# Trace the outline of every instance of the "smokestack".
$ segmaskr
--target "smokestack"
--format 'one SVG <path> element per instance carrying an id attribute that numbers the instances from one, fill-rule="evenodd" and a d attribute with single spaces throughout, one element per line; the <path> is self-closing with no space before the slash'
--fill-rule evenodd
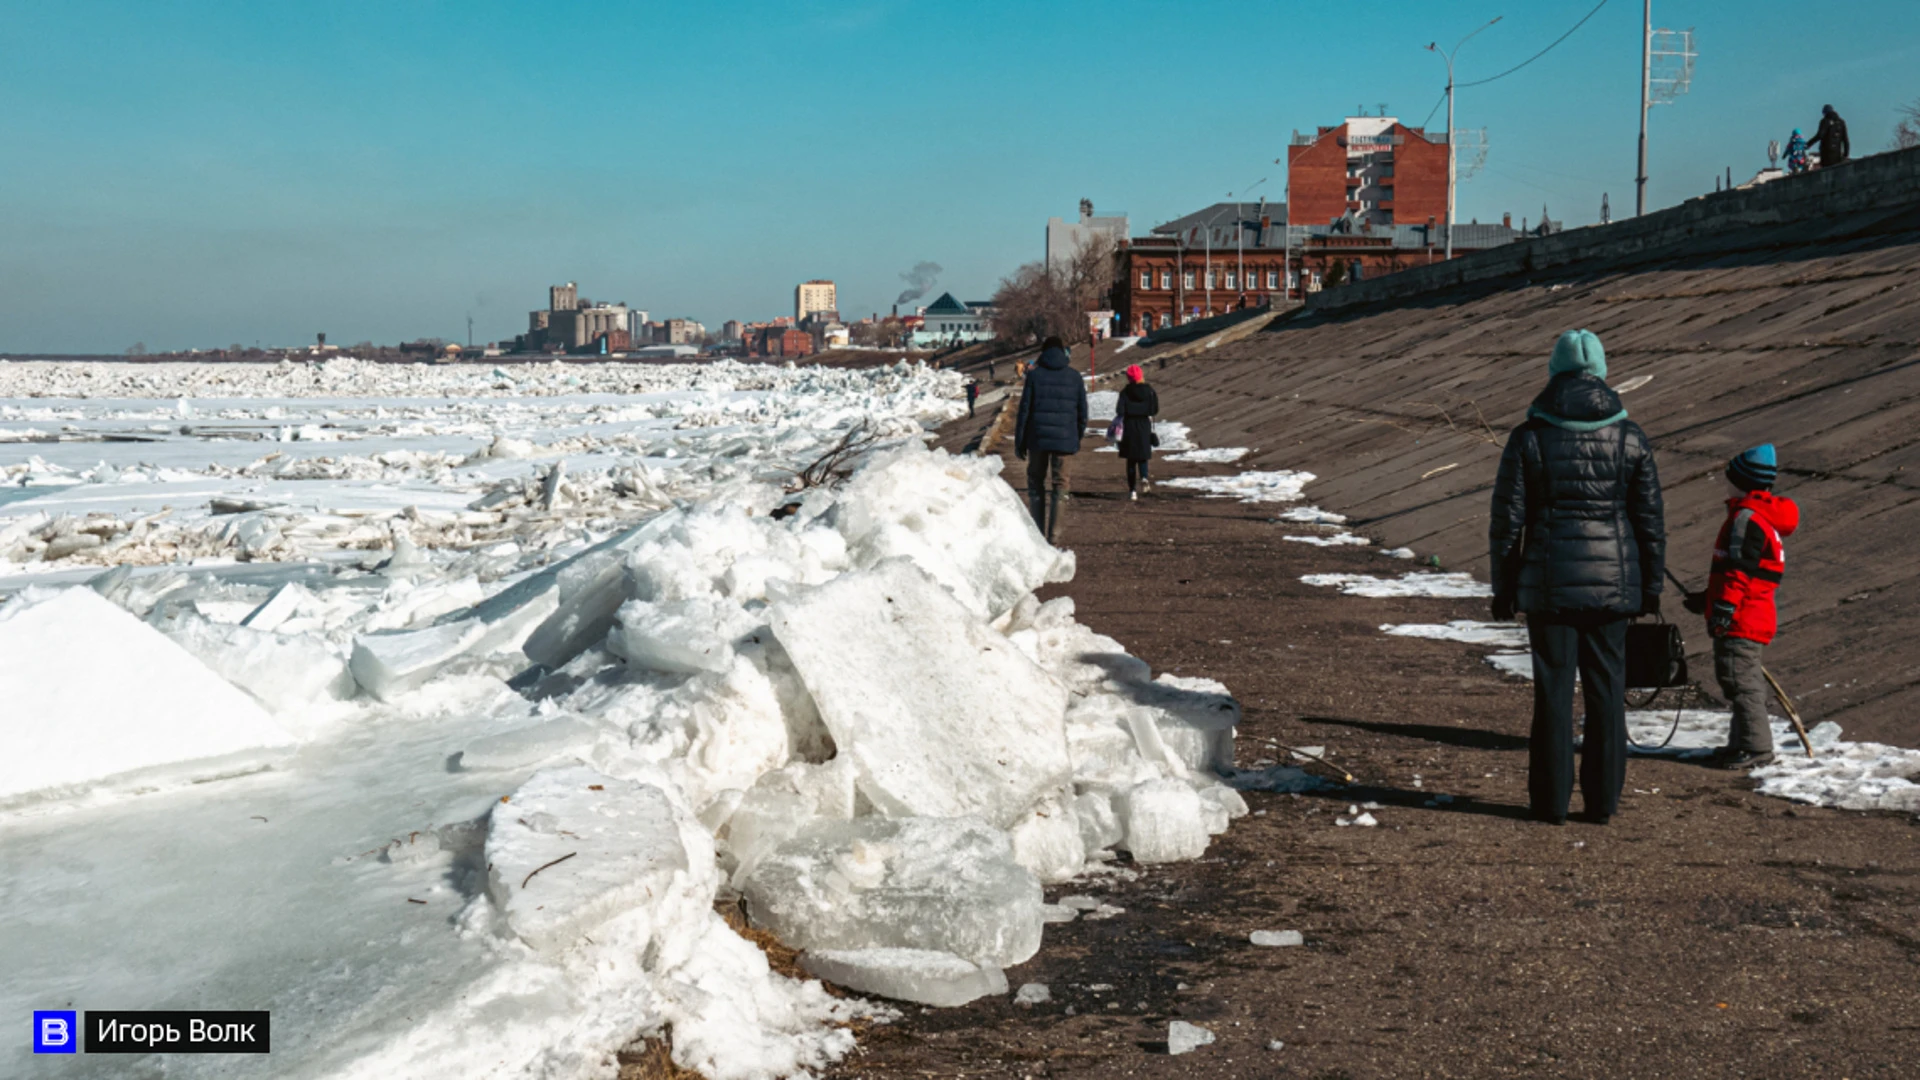
<path id="1" fill-rule="evenodd" d="M 1503 213 L 1502 226 L 1511 230 L 1512 225 L 1510 212 Z"/>
<path id="2" fill-rule="evenodd" d="M 897 302 L 892 306 L 891 313 L 892 317 L 897 318 L 898 316 L 899 306 Z"/>

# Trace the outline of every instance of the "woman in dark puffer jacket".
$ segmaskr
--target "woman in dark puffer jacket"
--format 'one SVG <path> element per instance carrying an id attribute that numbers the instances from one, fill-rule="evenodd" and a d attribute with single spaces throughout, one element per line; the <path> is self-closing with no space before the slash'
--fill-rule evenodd
<path id="1" fill-rule="evenodd" d="M 1505 621 L 1524 611 L 1534 660 L 1534 709 L 1530 741 L 1529 792 L 1533 817 L 1558 825 L 1566 820 L 1574 780 L 1572 714 L 1575 670 L 1584 689 L 1585 735 L 1578 776 L 1588 819 L 1603 824 L 1616 812 L 1624 781 L 1626 753 L 1624 662 L 1627 621 L 1635 615 L 1657 613 L 1663 577 L 1665 538 L 1661 489 L 1648 438 L 1604 381 L 1607 368 L 1601 341 L 1588 330 L 1561 334 L 1550 362 L 1550 382 L 1529 408 L 1528 420 L 1513 431 L 1504 450 L 1492 499 L 1490 550 L 1494 617 Z"/>

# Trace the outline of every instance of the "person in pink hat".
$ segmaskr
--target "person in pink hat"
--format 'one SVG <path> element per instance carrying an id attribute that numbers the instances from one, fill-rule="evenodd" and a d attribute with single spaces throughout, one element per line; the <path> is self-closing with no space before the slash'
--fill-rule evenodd
<path id="1" fill-rule="evenodd" d="M 1116 416 L 1122 428 L 1117 450 L 1125 461 L 1130 499 L 1137 499 L 1141 490 L 1150 491 L 1149 462 L 1157 439 L 1152 430 L 1152 418 L 1158 411 L 1157 393 L 1145 380 L 1142 368 L 1138 364 L 1127 367 L 1128 386 L 1119 392 Z"/>

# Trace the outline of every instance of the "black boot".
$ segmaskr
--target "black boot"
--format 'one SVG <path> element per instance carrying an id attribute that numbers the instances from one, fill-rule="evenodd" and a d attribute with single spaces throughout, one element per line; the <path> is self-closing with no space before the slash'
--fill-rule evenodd
<path id="1" fill-rule="evenodd" d="M 1030 513 L 1036 525 L 1043 533 L 1047 532 L 1047 494 L 1044 489 L 1034 488 L 1029 491 L 1028 498 Z"/>
<path id="2" fill-rule="evenodd" d="M 1056 489 L 1051 494 L 1051 507 L 1046 526 L 1045 531 L 1049 543 L 1055 543 L 1064 509 L 1064 505 L 1068 497 L 1065 491 Z"/>

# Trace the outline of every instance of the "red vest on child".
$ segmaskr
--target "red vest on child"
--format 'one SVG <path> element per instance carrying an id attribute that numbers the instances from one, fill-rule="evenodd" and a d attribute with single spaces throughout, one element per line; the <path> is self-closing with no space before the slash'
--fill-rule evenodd
<path id="1" fill-rule="evenodd" d="M 1770 643 L 1777 630 L 1777 617 L 1774 594 L 1785 573 L 1784 538 L 1793 534 L 1799 523 L 1799 509 L 1793 501 L 1761 489 L 1727 501 L 1729 515 L 1717 538 L 1707 593 L 1708 608 L 1720 600 L 1733 604 L 1735 612 L 1728 636 Z"/>

